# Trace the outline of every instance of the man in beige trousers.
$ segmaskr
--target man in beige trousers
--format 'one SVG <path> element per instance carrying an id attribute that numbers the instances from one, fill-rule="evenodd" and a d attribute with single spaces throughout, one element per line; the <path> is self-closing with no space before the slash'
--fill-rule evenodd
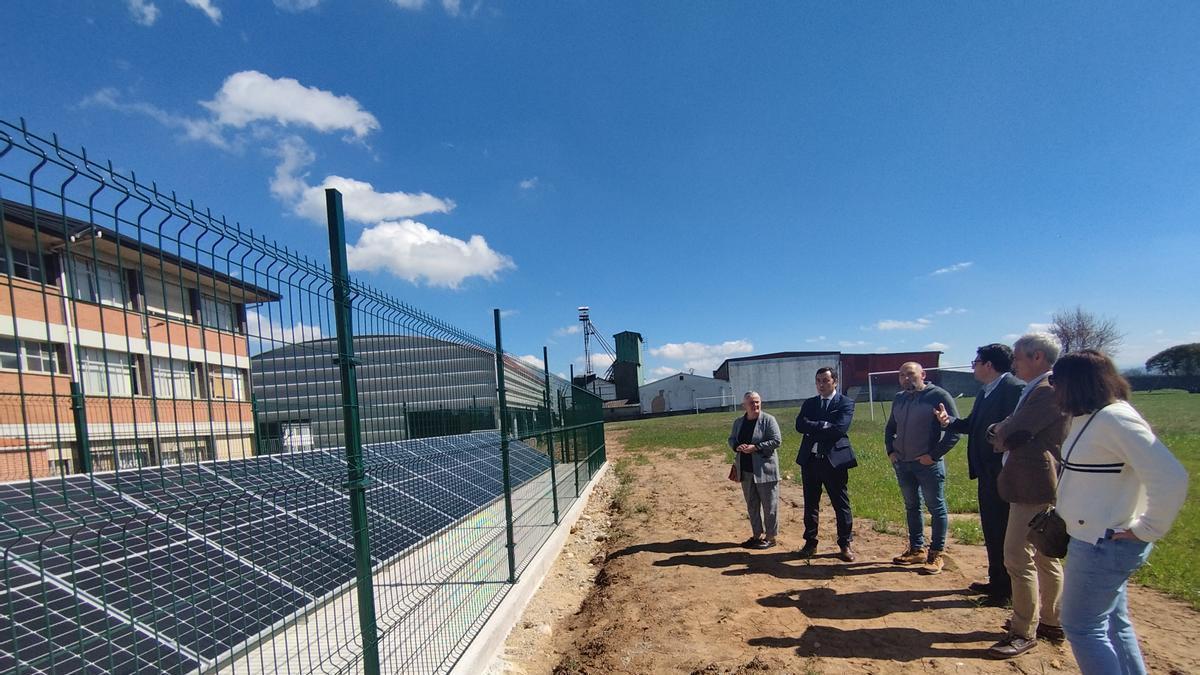
<path id="1" fill-rule="evenodd" d="M 1059 612 L 1063 578 L 1061 561 L 1041 554 L 1027 541 L 1028 523 L 1035 515 L 1054 503 L 1061 446 L 1066 434 L 1069 417 L 1058 408 L 1048 375 L 1061 350 L 1057 339 L 1048 334 L 1030 334 L 1020 337 L 1013 346 L 1013 367 L 1016 375 L 1027 382 L 1014 412 L 989 430 L 995 451 L 1004 453 L 1004 464 L 997 481 L 1000 497 L 1011 504 L 1004 544 L 1004 561 L 1011 580 L 1013 612 L 1007 636 L 988 650 L 993 658 L 1011 658 L 1035 648 L 1038 637 L 1059 642 L 1063 637 Z"/>

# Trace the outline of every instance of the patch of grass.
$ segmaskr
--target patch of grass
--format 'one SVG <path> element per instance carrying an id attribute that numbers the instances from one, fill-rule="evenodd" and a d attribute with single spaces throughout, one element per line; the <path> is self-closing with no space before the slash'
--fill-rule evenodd
<path id="1" fill-rule="evenodd" d="M 617 484 L 612 493 L 612 509 L 618 512 L 625 512 L 629 505 L 629 500 L 632 489 L 632 477 L 628 460 L 623 458 L 614 463 L 613 469 Z"/>
<path id="2" fill-rule="evenodd" d="M 955 541 L 960 544 L 967 545 L 977 545 L 983 543 L 983 535 L 981 526 L 978 520 L 971 518 L 955 518 L 950 520 L 949 530 Z"/>
<path id="3" fill-rule="evenodd" d="M 1132 402 L 1190 473 L 1189 495 L 1182 512 L 1167 537 L 1157 543 L 1147 566 L 1134 577 L 1139 583 L 1168 592 L 1200 609 L 1200 565 L 1193 565 L 1194 553 L 1200 550 L 1200 395 L 1174 392 L 1135 393 Z M 891 403 L 875 403 L 875 421 L 871 420 L 868 404 L 859 404 L 850 434 L 860 465 L 850 473 L 850 495 L 856 518 L 871 518 L 877 531 L 904 532 L 903 504 L 891 465 L 884 454 L 883 433 Z M 723 454 L 731 462 L 733 453 L 727 449 L 727 440 L 735 413 L 721 412 L 622 422 L 607 426 L 613 430 L 627 429 L 626 447 L 637 452 L 639 464 L 652 462 L 657 452 L 670 447 Z M 977 513 L 976 484 L 968 479 L 965 438 L 947 455 L 947 502 L 951 513 Z M 779 452 L 782 471 L 801 481 L 794 462 L 801 435 L 793 430 L 798 407 L 767 409 L 779 420 L 784 440 Z M 962 415 L 969 412 L 974 399 L 964 398 L 955 401 Z"/>

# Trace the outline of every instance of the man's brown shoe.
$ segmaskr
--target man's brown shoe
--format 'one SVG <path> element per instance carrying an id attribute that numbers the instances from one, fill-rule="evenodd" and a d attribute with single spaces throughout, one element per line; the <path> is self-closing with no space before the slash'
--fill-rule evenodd
<path id="1" fill-rule="evenodd" d="M 841 560 L 848 563 L 854 562 L 857 558 L 856 554 L 849 545 L 841 548 L 837 557 Z"/>
<path id="2" fill-rule="evenodd" d="M 1038 644 L 1036 638 L 1028 639 L 1011 633 L 1002 640 L 991 646 L 988 650 L 988 656 L 995 659 L 1006 659 L 1013 658 L 1031 650 Z"/>
<path id="3" fill-rule="evenodd" d="M 932 575 L 940 574 L 944 568 L 945 562 L 944 554 L 942 550 L 931 549 L 928 554 L 927 560 L 925 561 L 920 570 L 921 574 Z"/>
<path id="4" fill-rule="evenodd" d="M 925 548 L 909 548 L 902 554 L 893 558 L 893 563 L 903 565 L 907 565 L 924 564 L 927 559 L 927 554 Z"/>

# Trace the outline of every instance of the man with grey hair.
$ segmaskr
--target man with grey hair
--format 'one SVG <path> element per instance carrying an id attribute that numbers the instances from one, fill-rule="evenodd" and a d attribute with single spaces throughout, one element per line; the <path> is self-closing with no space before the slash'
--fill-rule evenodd
<path id="1" fill-rule="evenodd" d="M 730 448 L 735 451 L 735 477 L 741 483 L 753 536 L 742 544 L 745 548 L 768 549 L 775 546 L 778 530 L 779 471 L 777 449 L 782 442 L 781 430 L 775 418 L 762 410 L 761 396 L 757 392 L 749 391 L 743 397 L 744 415 L 734 420 L 728 442 Z"/>
<path id="2" fill-rule="evenodd" d="M 1013 368 L 1017 376 L 1027 382 L 1013 413 L 988 429 L 995 452 L 1003 453 L 1003 467 L 996 481 L 1000 497 L 1009 503 L 1009 517 L 1004 540 L 1004 562 L 1011 581 L 1013 610 L 1006 637 L 989 649 L 989 655 L 995 658 L 1012 658 L 1033 649 L 1039 638 L 1055 641 L 1063 641 L 1060 612 L 1063 577 L 1061 561 L 1038 552 L 1027 540 L 1030 519 L 1054 503 L 1057 484 L 1057 464 L 1062 461 L 1060 448 L 1066 434 L 1069 417 L 1059 409 L 1049 375 L 1060 352 L 1060 344 L 1054 336 L 1044 333 L 1022 335 L 1013 345 Z"/>

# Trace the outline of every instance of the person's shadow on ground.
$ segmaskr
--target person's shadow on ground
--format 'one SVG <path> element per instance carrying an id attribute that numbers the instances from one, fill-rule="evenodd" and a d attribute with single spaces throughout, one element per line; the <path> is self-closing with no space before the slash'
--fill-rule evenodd
<path id="1" fill-rule="evenodd" d="M 794 551 L 783 550 L 773 553 L 755 552 L 743 550 L 704 554 L 684 553 L 652 562 L 655 567 L 668 567 L 684 565 L 712 569 L 724 569 L 723 575 L 738 576 L 753 574 L 768 574 L 781 579 L 806 580 L 828 580 L 838 576 L 855 576 L 869 574 L 916 573 L 914 569 L 872 562 L 863 562 L 844 564 L 817 564 L 812 560 L 801 559 Z"/>
<path id="2" fill-rule="evenodd" d="M 731 542 L 705 542 L 690 538 L 686 538 L 663 542 L 652 542 L 630 546 L 613 552 L 607 558 L 612 559 L 644 552 L 675 554 L 680 553 L 696 553 L 726 549 L 739 548 L 741 543 Z"/>
<path id="3" fill-rule="evenodd" d="M 834 588 L 810 588 L 783 592 L 758 599 L 758 603 L 766 607 L 781 608 L 794 607 L 808 618 L 835 619 L 873 619 L 900 612 L 914 612 L 937 609 L 975 607 L 976 603 L 955 591 L 942 589 L 879 590 L 845 593 L 838 593 Z"/>
<path id="4" fill-rule="evenodd" d="M 975 631 L 967 633 L 951 633 L 900 627 L 892 628 L 859 628 L 847 630 L 826 626 L 811 625 L 801 636 L 767 637 L 753 638 L 747 641 L 748 645 L 775 648 L 793 648 L 799 657 L 816 657 L 875 659 L 907 662 L 934 657 L 982 658 L 987 656 L 987 648 L 942 647 L 945 643 L 953 644 L 972 643 L 995 640 L 996 634 L 983 631 Z"/>

